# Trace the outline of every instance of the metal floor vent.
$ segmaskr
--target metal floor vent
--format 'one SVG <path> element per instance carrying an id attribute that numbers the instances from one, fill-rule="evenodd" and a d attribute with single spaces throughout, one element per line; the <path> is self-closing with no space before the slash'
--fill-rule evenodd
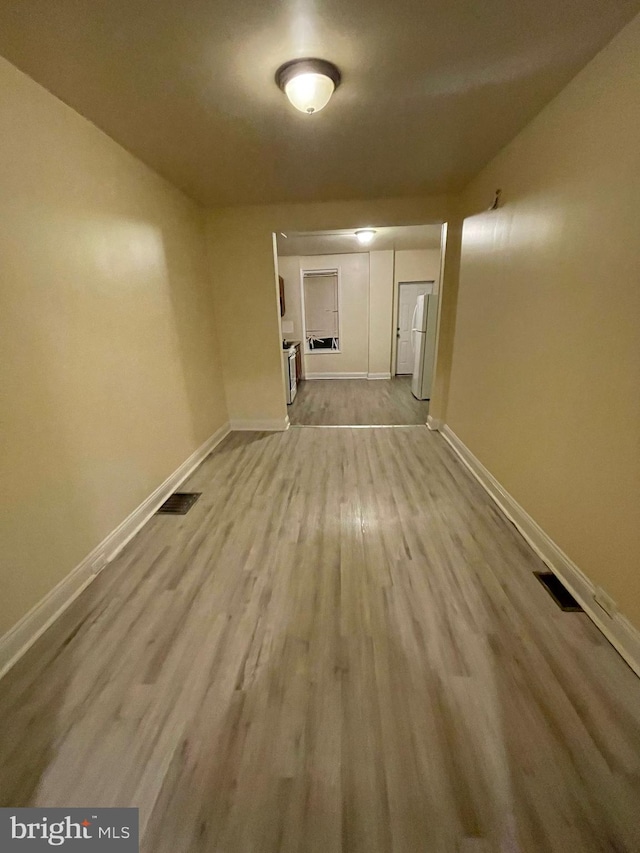
<path id="1" fill-rule="evenodd" d="M 201 495 L 201 493 L 186 493 L 176 492 L 169 497 L 161 506 L 157 511 L 157 514 L 165 514 L 184 515 L 190 510 Z"/>
<path id="2" fill-rule="evenodd" d="M 568 612 L 583 612 L 583 609 L 573 596 L 565 587 L 557 576 L 551 572 L 535 572 L 534 574 L 562 610 Z"/>

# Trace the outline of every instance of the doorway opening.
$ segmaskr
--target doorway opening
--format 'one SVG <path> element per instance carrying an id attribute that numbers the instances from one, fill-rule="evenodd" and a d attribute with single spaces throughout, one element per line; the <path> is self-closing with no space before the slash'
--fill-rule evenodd
<path id="1" fill-rule="evenodd" d="M 386 425 L 391 426 L 426 424 L 428 412 L 429 383 L 426 378 L 433 365 L 435 333 L 437 325 L 441 263 L 442 224 L 377 227 L 369 245 L 360 245 L 353 229 L 315 232 L 283 231 L 275 235 L 280 322 L 283 347 L 283 377 L 291 425 L 342 426 Z M 427 331 L 417 327 L 423 320 L 431 334 L 431 361 L 424 345 Z"/>
<path id="2" fill-rule="evenodd" d="M 418 308 L 418 297 L 433 294 L 434 281 L 428 282 L 399 282 L 398 291 L 398 297 L 396 337 L 396 375 L 412 375 L 414 370 L 414 353 L 415 349 L 414 334 L 416 330 L 416 315 Z"/>

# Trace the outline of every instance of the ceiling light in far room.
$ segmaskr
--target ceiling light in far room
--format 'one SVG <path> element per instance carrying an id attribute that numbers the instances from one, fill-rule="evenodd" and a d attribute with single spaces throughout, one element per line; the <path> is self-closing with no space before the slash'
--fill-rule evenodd
<path id="1" fill-rule="evenodd" d="M 341 73 L 335 65 L 325 60 L 313 58 L 293 60 L 284 64 L 277 70 L 275 78 L 278 86 L 284 91 L 292 105 L 300 111 L 310 115 L 319 111 L 326 106 L 341 80 Z"/>
<path id="2" fill-rule="evenodd" d="M 373 240 L 376 233 L 375 229 L 360 229 L 355 232 L 356 238 L 361 245 L 369 245 Z"/>

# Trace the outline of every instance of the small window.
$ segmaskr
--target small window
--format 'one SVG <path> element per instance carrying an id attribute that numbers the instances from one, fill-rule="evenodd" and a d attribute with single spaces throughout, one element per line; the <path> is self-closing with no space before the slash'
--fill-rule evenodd
<path id="1" fill-rule="evenodd" d="M 323 270 L 303 273 L 303 296 L 306 351 L 310 353 L 326 351 L 333 352 L 339 351 L 339 308 L 338 275 L 337 270 Z"/>

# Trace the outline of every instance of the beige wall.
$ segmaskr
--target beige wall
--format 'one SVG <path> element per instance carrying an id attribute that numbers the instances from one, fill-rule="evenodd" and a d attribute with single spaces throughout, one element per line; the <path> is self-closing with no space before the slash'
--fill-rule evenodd
<path id="1" fill-rule="evenodd" d="M 640 245 L 640 16 L 624 29 L 520 135 L 474 181 L 466 194 L 460 285 L 447 422 L 459 437 L 594 583 L 605 588 L 635 625 L 640 627 Z M 485 212 L 497 187 L 502 189 L 504 204 L 497 212 Z"/>
<path id="2" fill-rule="evenodd" d="M 341 268 L 341 287 L 343 295 L 342 328 L 342 354 L 323 353 L 305 357 L 306 371 L 313 373 L 339 372 L 389 375 L 391 354 L 394 254 L 391 249 L 368 253 L 348 253 L 332 256 L 323 255 L 310 257 L 286 256 L 278 257 L 278 271 L 285 283 L 286 313 L 282 319 L 293 323 L 294 332 L 284 336 L 294 340 L 302 340 L 303 333 L 300 278 L 301 269 Z"/>
<path id="3" fill-rule="evenodd" d="M 454 200 L 449 195 L 429 198 L 385 199 L 363 201 L 265 206 L 240 206 L 209 211 L 208 224 L 210 259 L 216 296 L 216 305 L 230 418 L 245 421 L 284 423 L 286 408 L 282 376 L 279 314 L 277 306 L 272 232 L 329 230 L 367 226 L 426 224 L 446 221 L 456 209 Z M 239 328 L 242 332 L 243 346 L 239 338 Z"/>
<path id="4" fill-rule="evenodd" d="M 0 60 L 0 256 L 3 262 L 0 289 L 0 391 L 1 395 L 0 492 L 0 634 L 7 630 L 81 560 L 227 419 L 216 345 L 201 210 L 89 123 L 4 60 Z"/>
<path id="5" fill-rule="evenodd" d="M 347 373 L 367 373 L 368 365 L 369 278 L 369 253 L 352 253 L 348 254 L 300 257 L 300 270 L 329 269 L 339 269 L 339 281 L 340 352 L 335 353 L 329 352 L 304 355 L 305 376 L 328 373 L 336 374 Z"/>
<path id="6" fill-rule="evenodd" d="M 368 371 L 370 375 L 383 374 L 387 376 L 390 372 L 393 329 L 392 323 L 394 282 L 394 253 L 391 249 L 370 252 L 369 331 L 369 358 Z"/>
<path id="7" fill-rule="evenodd" d="M 301 302 L 300 271 L 300 258 L 296 256 L 286 256 L 277 258 L 278 274 L 283 277 L 285 292 L 285 313 L 281 320 L 293 322 L 293 333 L 283 333 L 283 337 L 291 340 L 302 341 L 303 331 L 302 325 Z"/>
<path id="8" fill-rule="evenodd" d="M 338 269 L 340 277 L 340 352 L 325 352 L 304 355 L 304 376 L 322 373 L 368 373 L 369 297 L 369 253 L 347 253 L 337 255 L 323 255 L 300 257 L 295 256 L 278 258 L 278 269 L 285 282 L 286 306 L 287 310 L 283 319 L 293 321 L 294 333 L 284 336 L 294 340 L 302 340 L 303 332 L 301 294 L 301 274 L 302 270 Z"/>
<path id="9" fill-rule="evenodd" d="M 438 293 L 438 288 L 440 272 L 440 249 L 435 249 L 401 250 L 396 252 L 394 278 L 396 285 L 400 282 L 431 281 L 435 282 L 434 292 Z"/>
<path id="10" fill-rule="evenodd" d="M 392 328 L 397 329 L 398 317 L 399 283 L 403 282 L 434 281 L 434 287 L 433 292 L 437 294 L 440 290 L 441 256 L 441 249 L 398 250 L 395 254 L 393 289 L 393 307 Z M 393 366 L 392 373 L 395 374 L 397 353 L 397 338 L 394 334 L 391 344 L 391 362 Z M 437 373 L 437 365 L 434 372 L 434 389 L 436 388 L 435 377 Z M 433 411 L 433 398 L 430 404 L 430 410 Z M 448 385 L 448 375 L 447 382 L 442 384 Z"/>

